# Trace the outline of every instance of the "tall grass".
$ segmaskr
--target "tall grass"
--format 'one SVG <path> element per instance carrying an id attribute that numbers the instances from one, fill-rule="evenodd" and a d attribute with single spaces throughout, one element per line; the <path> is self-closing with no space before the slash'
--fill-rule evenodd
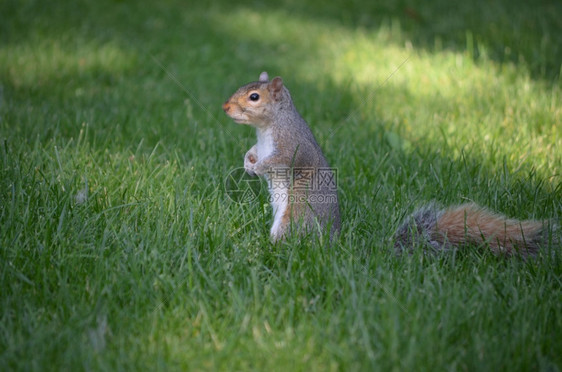
<path id="1" fill-rule="evenodd" d="M 562 365 L 562 305 L 559 232 L 552 232 L 553 241 L 536 260 L 500 259 L 481 247 L 435 256 L 395 256 L 390 238 L 400 221 L 416 207 L 433 199 L 445 205 L 471 200 L 516 218 L 550 219 L 560 225 L 562 212 L 562 132 L 560 4 L 553 2 L 476 2 L 470 6 L 459 2 L 345 2 L 285 1 L 273 6 L 255 2 L 192 4 L 171 0 L 160 2 L 98 1 L 50 2 L 6 0 L 0 6 L 0 370 L 82 369 L 251 370 L 493 370 L 559 370 Z M 332 166 L 337 167 L 344 225 L 340 239 L 329 248 L 323 241 L 292 240 L 272 246 L 268 239 L 270 211 L 265 190 L 247 204 L 232 201 L 224 187 L 227 174 L 242 165 L 243 155 L 255 141 L 254 131 L 231 122 L 221 111 L 221 103 L 239 86 L 258 77 L 262 70 L 283 77 L 301 113 L 310 124 Z"/>

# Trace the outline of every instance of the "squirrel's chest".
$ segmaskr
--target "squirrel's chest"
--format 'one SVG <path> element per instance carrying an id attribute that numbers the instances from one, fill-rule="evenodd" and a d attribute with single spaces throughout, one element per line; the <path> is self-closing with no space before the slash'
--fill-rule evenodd
<path id="1" fill-rule="evenodd" d="M 275 147 L 272 132 L 271 130 L 257 130 L 257 155 L 259 160 L 264 159 L 270 156 L 275 151 Z"/>

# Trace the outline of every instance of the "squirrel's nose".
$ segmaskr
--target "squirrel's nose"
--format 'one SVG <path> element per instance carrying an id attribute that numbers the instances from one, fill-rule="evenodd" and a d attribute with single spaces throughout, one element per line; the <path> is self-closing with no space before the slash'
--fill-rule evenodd
<path id="1" fill-rule="evenodd" d="M 228 102 L 225 102 L 222 106 L 223 110 L 226 112 L 228 112 L 230 110 L 230 106 Z"/>

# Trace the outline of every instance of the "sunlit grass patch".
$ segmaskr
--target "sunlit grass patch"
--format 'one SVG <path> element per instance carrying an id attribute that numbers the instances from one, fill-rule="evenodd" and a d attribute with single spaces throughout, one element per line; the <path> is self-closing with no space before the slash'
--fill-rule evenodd
<path id="1" fill-rule="evenodd" d="M 98 76 L 102 74 L 121 74 L 134 66 L 135 55 L 115 43 L 108 42 L 103 44 L 69 36 L 63 36 L 59 38 L 31 40 L 25 43 L 0 47 L 0 63 L 3 67 L 1 71 L 4 77 L 10 79 L 16 88 L 24 86 L 31 87 L 57 82 L 76 76 Z"/>
<path id="2" fill-rule="evenodd" d="M 280 74 L 287 74 L 290 79 L 304 81 L 308 84 L 319 85 L 327 78 L 342 89 L 350 89 L 355 104 L 349 108 L 349 115 L 362 115 L 358 125 L 366 128 L 376 126 L 395 131 L 409 141 L 420 141 L 437 146 L 446 145 L 453 157 L 458 158 L 465 147 L 474 148 L 482 154 L 481 161 L 487 158 L 486 152 L 494 152 L 494 158 L 507 159 L 516 169 L 523 158 L 535 165 L 541 174 L 548 176 L 562 165 L 562 127 L 558 124 L 562 121 L 561 94 L 559 85 L 548 86 L 531 78 L 524 68 L 508 63 L 501 65 L 487 57 L 485 45 L 478 45 L 466 35 L 472 46 L 481 52 L 476 63 L 471 51 L 449 51 L 429 52 L 414 48 L 396 22 L 383 23 L 378 29 L 371 30 L 346 28 L 326 21 L 305 19 L 281 10 L 265 13 L 243 8 L 231 13 L 221 14 L 216 21 L 218 26 L 239 39 L 250 40 L 264 44 L 269 55 L 257 58 L 273 57 Z M 318 101 L 326 101 L 325 109 L 330 110 L 330 97 L 313 97 Z"/>

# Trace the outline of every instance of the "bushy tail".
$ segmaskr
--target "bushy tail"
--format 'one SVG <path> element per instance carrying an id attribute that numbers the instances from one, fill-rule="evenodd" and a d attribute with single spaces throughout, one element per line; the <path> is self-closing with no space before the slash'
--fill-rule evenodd
<path id="1" fill-rule="evenodd" d="M 509 256 L 516 254 L 524 256 L 533 255 L 537 253 L 540 247 L 548 242 L 547 223 L 533 220 L 522 221 L 511 219 L 499 214 L 494 213 L 473 203 L 469 203 L 443 210 L 438 208 L 435 204 L 431 204 L 414 212 L 399 228 L 395 237 L 395 247 L 401 250 L 409 250 L 420 244 L 426 244 L 436 250 L 443 250 L 460 247 L 465 244 L 483 244 L 487 246 L 496 254 L 503 254 Z"/>

